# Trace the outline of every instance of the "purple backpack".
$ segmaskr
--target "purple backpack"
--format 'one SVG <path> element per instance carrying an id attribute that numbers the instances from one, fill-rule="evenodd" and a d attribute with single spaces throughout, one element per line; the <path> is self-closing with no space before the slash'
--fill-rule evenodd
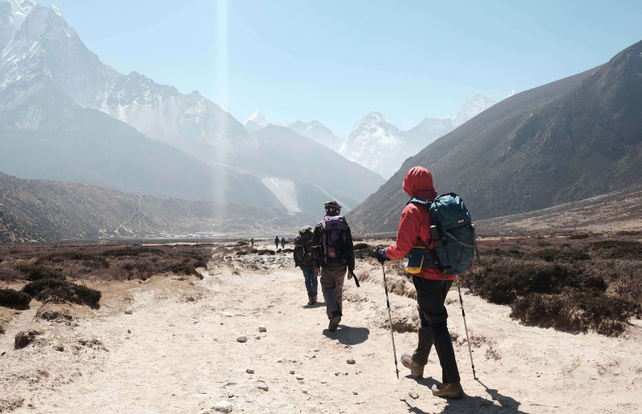
<path id="1" fill-rule="evenodd" d="M 342 256 L 343 245 L 345 244 L 347 224 L 343 216 L 325 216 L 322 222 L 323 240 L 323 246 L 326 259 L 338 259 L 345 260 Z"/>

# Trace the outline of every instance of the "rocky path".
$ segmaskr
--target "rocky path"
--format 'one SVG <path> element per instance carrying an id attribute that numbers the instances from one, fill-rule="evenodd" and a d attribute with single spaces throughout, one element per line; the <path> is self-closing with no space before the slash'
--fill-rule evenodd
<path id="1" fill-rule="evenodd" d="M 249 413 L 558 413 L 620 413 L 642 412 L 642 358 L 640 326 L 633 326 L 628 338 L 606 338 L 594 334 L 574 335 L 556 331 L 522 326 L 509 318 L 509 308 L 492 305 L 468 295 L 464 297 L 479 382 L 473 379 L 456 289 L 451 292 L 447 301 L 463 386 L 469 397 L 455 402 L 432 397 L 429 389 L 440 377 L 435 355 L 431 355 L 426 374 L 434 377 L 416 381 L 407 376 L 408 371 L 400 365 L 400 380 L 395 375 L 383 287 L 366 281 L 357 289 L 352 281 L 346 281 L 343 320 L 337 332 L 329 332 L 323 305 L 304 306 L 307 300 L 301 271 L 290 266 L 267 271 L 254 270 L 226 264 L 211 269 L 204 279 L 157 276 L 144 283 L 129 283 L 103 288 L 105 305 L 92 316 L 80 318 L 72 325 L 35 320 L 26 312 L 10 325 L 11 333 L 26 325 L 46 330 L 40 342 L 21 350 L 7 349 L 7 336 L 0 339 L 3 354 L 0 358 L 0 401 L 25 399 L 15 413 L 192 413 L 217 412 L 211 407 Z M 411 299 L 392 295 L 391 300 L 395 322 L 405 319 L 411 325 L 415 302 Z M 414 348 L 416 333 L 395 333 L 398 355 Z M 362 262 L 356 272 L 376 274 L 378 267 L 372 262 Z M 53 349 L 63 343 L 64 352 Z M 262 324 L 267 332 L 258 332 Z"/>

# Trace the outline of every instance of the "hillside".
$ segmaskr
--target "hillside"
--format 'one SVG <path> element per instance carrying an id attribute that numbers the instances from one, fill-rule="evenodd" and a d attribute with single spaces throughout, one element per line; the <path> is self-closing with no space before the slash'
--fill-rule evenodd
<path id="1" fill-rule="evenodd" d="M 20 179 L 0 173 L 0 243 L 10 243 L 34 241 L 87 240 L 102 238 L 140 237 L 157 236 L 161 233 L 180 235 L 198 232 L 221 234 L 233 234 L 237 236 L 274 237 L 274 234 L 294 235 L 300 226 L 307 224 L 313 225 L 319 218 L 304 214 L 292 214 L 285 211 L 246 205 L 172 199 L 160 199 L 152 197 L 140 197 L 105 188 L 72 183 Z"/>
<path id="2" fill-rule="evenodd" d="M 537 210 L 630 187 L 642 182 L 642 83 L 639 75 L 642 71 L 642 41 L 620 53 L 603 66 L 512 96 L 493 106 L 427 147 L 414 157 L 406 161 L 395 175 L 351 214 L 351 225 L 362 232 L 394 231 L 404 204 L 409 199 L 400 186 L 406 173 L 412 167 L 418 165 L 428 168 L 433 174 L 436 189 L 440 192 L 455 192 L 461 195 L 476 220 Z"/>

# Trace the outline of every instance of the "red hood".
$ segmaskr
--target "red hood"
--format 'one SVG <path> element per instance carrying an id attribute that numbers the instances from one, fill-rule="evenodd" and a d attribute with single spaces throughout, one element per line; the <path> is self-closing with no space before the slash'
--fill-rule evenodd
<path id="1" fill-rule="evenodd" d="M 437 195 L 437 193 L 433 186 L 433 179 L 431 173 L 426 168 L 420 167 L 414 167 L 409 170 L 404 179 L 403 184 L 403 189 L 409 196 L 431 201 L 435 199 Z"/>

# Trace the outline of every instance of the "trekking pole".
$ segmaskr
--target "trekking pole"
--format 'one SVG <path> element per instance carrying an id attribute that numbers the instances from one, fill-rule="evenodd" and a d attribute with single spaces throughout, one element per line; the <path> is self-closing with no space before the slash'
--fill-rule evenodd
<path id="1" fill-rule="evenodd" d="M 394 341 L 394 337 L 391 318 L 391 313 L 388 293 L 386 276 L 385 273 L 385 266 L 382 262 L 382 269 L 383 273 L 384 285 L 386 296 L 387 306 L 389 317 L 389 321 L 391 334 L 393 351 L 395 363 L 396 375 L 399 380 L 399 373 L 397 360 L 396 355 L 396 350 Z"/>
<path id="2" fill-rule="evenodd" d="M 477 380 L 473 359 L 470 341 L 467 326 L 465 314 L 459 281 L 459 276 L 456 277 L 458 291 L 464 323 L 469 352 L 474 379 Z"/>

